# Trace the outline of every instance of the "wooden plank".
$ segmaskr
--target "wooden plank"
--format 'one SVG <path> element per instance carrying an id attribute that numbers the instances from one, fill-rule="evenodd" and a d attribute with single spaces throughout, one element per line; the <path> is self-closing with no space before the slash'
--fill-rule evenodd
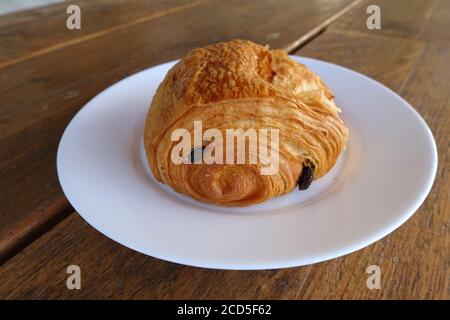
<path id="1" fill-rule="evenodd" d="M 227 271 L 193 268 L 174 264 L 147 257 L 123 247 L 101 235 L 76 215 L 70 216 L 0 268 L 0 278 L 5 279 L 0 285 L 0 298 L 111 298 L 154 299 L 300 299 L 309 298 L 395 298 L 448 297 L 444 265 L 445 250 L 437 255 L 430 253 L 448 247 L 448 204 L 444 202 L 448 187 L 443 176 L 435 184 L 440 186 L 440 191 L 435 189 L 423 208 L 404 226 L 390 236 L 356 253 L 337 259 L 310 266 L 278 270 L 256 271 Z M 416 40 L 384 38 L 339 31 L 327 31 L 306 45 L 299 53 L 353 67 L 400 91 L 406 81 L 405 92 L 415 92 L 439 111 L 432 128 L 444 129 L 445 119 L 441 114 L 449 95 L 444 83 L 428 96 L 420 86 L 428 75 L 419 70 L 412 72 L 415 66 L 432 59 L 436 63 L 426 72 L 437 72 L 437 78 L 446 79 L 448 70 L 444 59 L 422 54 L 424 44 Z M 66 290 L 65 283 L 67 275 L 65 271 L 69 264 L 77 264 L 82 268 L 82 290 Z M 382 269 L 382 290 L 368 290 L 366 286 L 367 275 L 364 269 L 371 264 L 379 264 Z M 438 201 L 441 211 L 447 213 L 432 222 L 434 226 L 424 227 L 423 222 L 434 216 L 428 211 L 435 206 Z M 441 244 L 433 240 L 437 233 L 447 235 Z M 412 279 L 404 280 L 405 270 L 411 270 Z M 407 243 L 412 240 L 420 249 L 415 251 Z M 423 263 L 425 274 L 419 274 L 419 263 Z M 441 149 L 445 139 L 445 131 L 440 140 Z M 440 176 L 445 174 L 445 170 L 440 166 Z M 354 55 L 345 54 L 349 51 L 358 53 Z M 374 59 L 374 51 L 381 56 Z M 376 69 L 369 62 L 378 63 Z M 392 243 L 396 244 L 395 249 L 391 248 Z M 414 102 L 415 97 L 407 96 Z"/>
<path id="2" fill-rule="evenodd" d="M 289 46 L 311 30 L 316 30 L 318 25 L 325 27 L 332 17 L 353 3 L 349 0 L 325 1 L 319 6 L 316 2 L 291 0 L 284 1 L 264 0 L 256 2 L 250 1 L 215 1 L 208 2 L 137 24 L 129 25 L 125 28 L 52 51 L 0 69 L 0 100 L 2 104 L 0 111 L 0 187 L 8 192 L 0 193 L 0 256 L 5 255 L 1 248 L 10 248 L 9 252 L 13 251 L 17 238 L 11 239 L 9 234 L 25 234 L 17 231 L 17 226 L 25 226 L 23 221 L 33 221 L 42 226 L 49 217 L 58 215 L 58 211 L 42 215 L 37 214 L 45 207 L 57 208 L 51 203 L 61 202 L 64 197 L 57 180 L 55 166 L 57 144 L 64 129 L 77 111 L 98 92 L 130 74 L 164 61 L 178 58 L 194 47 L 201 46 L 216 41 L 240 37 L 278 47 Z M 30 220 L 31 216 L 42 217 L 43 221 Z"/>
<path id="3" fill-rule="evenodd" d="M 450 1 L 444 0 L 436 0 L 434 7 L 433 14 L 429 16 L 430 23 L 425 24 L 423 29 L 419 36 L 421 40 L 437 45 L 446 44 L 450 44 L 449 20 L 450 22 Z"/>
<path id="4" fill-rule="evenodd" d="M 382 82 L 393 90 L 398 91 L 424 47 L 424 44 L 416 40 L 392 38 L 376 35 L 369 35 L 357 32 L 331 29 L 327 31 L 303 48 L 297 54 L 316 58 L 341 65 L 370 76 L 375 79 Z"/>
<path id="5" fill-rule="evenodd" d="M 419 39 L 425 25 L 433 25 L 434 23 L 429 24 L 431 13 L 434 12 L 433 21 L 439 12 L 433 10 L 436 4 L 436 0 L 374 0 L 372 1 L 367 1 L 362 5 L 357 8 L 350 14 L 345 16 L 333 25 L 333 29 L 339 29 L 350 30 L 375 35 L 402 37 L 410 39 Z M 370 15 L 366 12 L 368 5 L 376 5 L 380 7 L 381 15 L 381 30 L 371 30 L 367 28 L 367 19 Z"/>
<path id="6" fill-rule="evenodd" d="M 143 23 L 161 16 L 195 6 L 204 1 L 174 0 L 157 0 L 153 1 L 135 0 L 128 1 L 118 0 L 99 0 L 95 1 L 85 0 L 76 0 L 78 1 L 65 2 L 7 15 L 0 18 L 0 66 L 18 62 L 82 41 L 115 31 L 133 24 Z M 69 31 L 66 26 L 66 20 L 68 16 L 66 12 L 67 7 L 73 4 L 78 5 L 81 10 L 81 30 Z"/>

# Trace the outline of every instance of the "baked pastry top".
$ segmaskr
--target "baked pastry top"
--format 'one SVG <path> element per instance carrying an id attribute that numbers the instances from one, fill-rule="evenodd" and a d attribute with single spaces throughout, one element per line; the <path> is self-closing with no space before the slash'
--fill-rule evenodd
<path id="1" fill-rule="evenodd" d="M 286 52 L 261 46 L 249 41 L 235 40 L 194 49 L 170 69 L 154 96 L 146 121 L 144 133 L 144 145 L 149 165 L 155 178 L 177 191 L 200 201 L 225 206 L 246 206 L 263 202 L 271 198 L 290 192 L 295 188 L 306 189 L 312 181 L 324 175 L 332 168 L 341 152 L 345 147 L 348 135 L 348 130 L 339 116 L 340 111 L 335 104 L 333 95 L 319 77 L 305 66 L 289 58 Z M 262 175 L 262 169 L 269 163 L 261 160 L 256 163 L 250 161 L 250 156 L 245 157 L 244 163 L 192 163 L 188 159 L 181 163 L 174 163 L 172 153 L 179 140 L 174 141 L 172 134 L 176 129 L 185 128 L 194 142 L 194 121 L 201 122 L 203 132 L 209 129 L 217 129 L 225 138 L 227 129 L 255 130 L 259 132 L 276 129 L 279 138 L 277 143 L 268 145 L 268 149 L 278 155 L 278 166 L 276 172 Z M 207 147 L 209 141 L 201 141 L 199 146 L 192 144 L 192 151 Z M 268 135 L 268 144 L 276 139 Z M 246 146 L 248 153 L 253 152 Z M 225 149 L 224 158 L 229 150 Z"/>

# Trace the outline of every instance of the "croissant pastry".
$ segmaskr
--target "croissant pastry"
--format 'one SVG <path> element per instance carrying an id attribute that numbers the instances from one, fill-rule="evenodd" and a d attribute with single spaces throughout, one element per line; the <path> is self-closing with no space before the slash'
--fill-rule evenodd
<path id="1" fill-rule="evenodd" d="M 233 40 L 195 49 L 190 52 L 169 71 L 154 96 L 146 121 L 144 133 L 144 145 L 149 165 L 155 178 L 180 193 L 204 202 L 224 206 L 247 206 L 263 202 L 291 191 L 297 187 L 302 190 L 308 188 L 311 182 L 323 176 L 332 168 L 341 152 L 345 147 L 348 135 L 348 130 L 339 116 L 340 111 L 335 104 L 333 95 L 320 78 L 305 66 L 289 58 L 286 52 L 263 47 L 249 41 Z M 228 138 L 236 142 L 237 138 L 226 134 L 235 132 L 256 132 L 260 143 L 252 147 L 250 141 L 251 135 L 244 136 L 244 147 L 247 153 L 238 160 L 239 144 L 228 144 Z M 272 155 L 277 155 L 275 171 L 263 173 L 269 166 Z M 205 153 L 223 161 L 207 162 Z M 211 133 L 208 140 L 206 136 L 207 131 Z M 186 139 L 180 148 L 182 137 Z M 174 162 L 174 154 L 180 157 Z M 262 133 L 267 133 L 264 141 Z M 223 147 L 222 154 L 219 147 Z M 268 152 L 259 152 L 264 149 Z"/>

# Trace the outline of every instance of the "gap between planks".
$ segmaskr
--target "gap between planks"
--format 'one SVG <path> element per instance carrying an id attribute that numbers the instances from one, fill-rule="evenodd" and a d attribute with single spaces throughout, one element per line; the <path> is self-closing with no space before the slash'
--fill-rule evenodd
<path id="1" fill-rule="evenodd" d="M 323 32 L 325 28 L 334 22 L 347 13 L 358 7 L 367 0 L 356 0 L 351 3 L 332 16 L 316 27 L 311 30 L 307 33 L 291 44 L 283 48 L 283 49 L 289 53 L 292 53 L 298 50 Z"/>
<path id="2" fill-rule="evenodd" d="M 4 239 L 0 239 L 0 266 L 16 255 L 41 236 L 52 229 L 55 226 L 70 215 L 75 212 L 65 197 L 64 197 L 47 207 L 34 211 L 31 216 L 20 224 L 6 231 Z M 43 215 L 46 218 L 42 218 Z"/>

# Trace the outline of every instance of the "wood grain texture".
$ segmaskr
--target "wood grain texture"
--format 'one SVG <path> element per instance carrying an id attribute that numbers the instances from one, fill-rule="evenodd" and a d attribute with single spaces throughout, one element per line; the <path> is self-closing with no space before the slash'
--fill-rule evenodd
<path id="1" fill-rule="evenodd" d="M 72 215 L 0 268 L 0 297 L 5 298 L 87 298 L 166 299 L 255 299 L 382 298 L 426 298 L 449 299 L 449 225 L 450 211 L 447 197 L 449 193 L 448 166 L 448 117 L 445 113 L 450 97 L 448 90 L 449 65 L 446 60 L 448 48 L 429 47 L 418 40 L 377 36 L 351 31 L 329 30 L 310 42 L 298 54 L 319 58 L 350 67 L 377 79 L 403 95 L 418 108 L 430 125 L 436 137 L 441 157 L 437 180 L 430 196 L 418 212 L 406 224 L 389 236 L 364 249 L 350 255 L 311 266 L 278 270 L 256 271 L 223 271 L 187 267 L 162 261 L 136 253 L 107 239 L 85 223 L 78 215 Z M 65 283 L 67 275 L 65 271 L 69 264 L 78 264 L 82 271 L 82 289 L 78 291 L 66 290 Z M 370 264 L 380 265 L 382 273 L 382 290 L 368 290 L 366 286 L 367 275 L 365 271 Z M 430 91 L 422 85 L 431 78 L 438 83 Z"/>
<path id="2" fill-rule="evenodd" d="M 354 31 L 374 35 L 392 36 L 413 39 L 420 38 L 424 25 L 429 25 L 434 24 L 433 20 L 431 24 L 428 23 L 431 18 L 432 12 L 434 21 L 440 13 L 434 10 L 437 0 L 374 0 L 372 1 L 365 1 L 365 3 L 354 10 L 351 14 L 344 16 L 333 25 L 333 29 L 341 29 Z M 367 28 L 367 19 L 369 15 L 366 11 L 369 5 L 376 5 L 380 7 L 381 15 L 381 30 L 371 30 Z"/>
<path id="3" fill-rule="evenodd" d="M 434 44 L 438 46 L 443 45 L 450 45 L 450 32 L 448 31 L 450 18 L 450 1 L 444 0 L 436 0 L 434 4 L 433 10 L 433 14 L 429 16 L 430 22 L 425 24 L 418 37 L 423 41 Z"/>
<path id="4" fill-rule="evenodd" d="M 297 37 L 292 43 L 295 47 L 299 45 L 343 13 L 349 4 L 356 3 L 361 0 L 317 0 L 313 2 L 286 0 L 280 2 L 273 0 L 261 0 L 254 2 L 243 0 L 233 0 L 222 3 L 217 0 L 213 1 L 203 0 L 171 0 L 167 1 L 161 0 L 154 1 L 134 0 L 130 1 L 120 0 L 103 0 L 99 1 L 77 0 L 69 3 L 80 5 L 82 16 L 82 25 L 81 30 L 68 30 L 65 25 L 67 2 L 30 11 L 24 14 L 19 13 L 8 15 L 0 25 L 0 38 L 4 41 L 0 42 L 0 68 L 8 65 L 13 64 L 85 41 L 108 35 L 135 25 L 144 24 L 159 17 L 197 6 L 204 3 L 206 7 L 199 7 L 198 19 L 214 20 L 209 22 L 221 22 L 217 25 L 227 28 L 227 32 L 215 36 L 229 38 L 246 36 L 251 39 L 254 32 L 254 40 L 261 41 L 267 40 L 274 45 L 292 45 L 282 40 L 287 37 Z M 274 28 L 266 33 L 267 39 L 258 33 L 262 30 L 266 30 L 268 26 Z M 208 16 L 201 15 L 202 10 L 212 10 Z M 225 33 L 236 33 L 234 36 Z M 187 23 L 193 23 L 188 18 Z"/>
<path id="5" fill-rule="evenodd" d="M 383 83 L 395 91 L 399 91 L 406 78 L 414 66 L 424 47 L 422 42 L 412 39 L 401 39 L 376 35 L 369 35 L 357 32 L 331 29 L 325 32 L 320 36 L 296 53 L 298 55 L 308 56 L 344 66 L 367 75 Z"/>
<path id="6" fill-rule="evenodd" d="M 0 70 L 0 100 L 2 104 L 0 111 L 0 188 L 7 191 L 0 193 L 0 259 L 4 253 L 1 248 L 9 248 L 9 254 L 13 249 L 18 237 L 10 238 L 11 234 L 26 236 L 26 230 L 33 230 L 23 222 L 31 221 L 42 227 L 46 220 L 58 215 L 60 211 L 47 211 L 46 215 L 39 215 L 43 208 L 57 208 L 53 204 L 62 202 L 64 197 L 57 180 L 55 165 L 57 145 L 64 129 L 77 111 L 97 93 L 124 77 L 153 65 L 180 57 L 193 48 L 217 41 L 235 38 L 244 38 L 278 47 L 288 46 L 319 25 L 323 28 L 335 14 L 339 14 L 354 1 L 348 0 L 331 1 L 323 0 L 313 2 L 292 0 L 280 1 L 271 0 L 251 1 L 216 1 L 204 2 L 137 23 L 128 23 L 125 27 L 74 43 L 4 66 Z M 25 228 L 23 233 L 18 230 L 18 226 Z M 32 220 L 31 216 L 43 221 Z"/>
<path id="7" fill-rule="evenodd" d="M 0 19 L 0 66 L 16 63 L 31 57 L 39 55 L 91 38 L 115 31 L 133 24 L 143 23 L 161 16 L 195 6 L 204 1 L 176 0 L 155 0 L 151 1 L 139 0 L 98 0 L 94 1 L 86 0 L 76 0 L 78 1 L 65 2 L 7 15 Z M 72 4 L 80 6 L 81 12 L 81 30 L 69 31 L 66 26 L 66 20 L 68 16 L 66 12 L 67 7 Z"/>

